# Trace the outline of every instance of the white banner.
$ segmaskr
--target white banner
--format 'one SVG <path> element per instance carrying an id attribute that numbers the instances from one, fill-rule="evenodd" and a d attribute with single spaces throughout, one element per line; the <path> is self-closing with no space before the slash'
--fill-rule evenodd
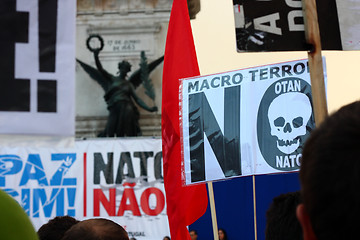
<path id="1" fill-rule="evenodd" d="M 3 49 L 0 61 L 0 70 L 2 75 L 0 93 L 0 134 L 36 134 L 70 136 L 74 135 L 74 113 L 75 99 L 74 95 L 75 81 L 75 35 L 76 13 L 76 1 L 70 0 L 48 0 L 44 1 L 32 0 L 5 0 L 0 3 L 2 23 L 0 45 Z"/>
<path id="2" fill-rule="evenodd" d="M 99 217 L 111 219 L 126 228 L 129 236 L 137 239 L 158 240 L 169 234 L 168 222 L 166 212 L 165 196 L 162 172 L 162 155 L 160 139 L 123 139 L 121 140 L 92 140 L 76 142 L 75 147 L 71 149 L 31 148 L 0 148 L 0 187 L 14 197 L 22 206 L 30 217 L 36 229 L 56 216 L 67 215 L 73 216 L 78 220 Z"/>
<path id="3" fill-rule="evenodd" d="M 183 79 L 181 85 L 182 143 L 185 177 L 185 184 L 222 179 L 231 177 L 258 174 L 263 174 L 298 170 L 300 166 L 300 161 L 303 145 L 310 132 L 315 127 L 313 114 L 309 70 L 307 60 L 301 60 L 234 71 L 187 79 Z"/>

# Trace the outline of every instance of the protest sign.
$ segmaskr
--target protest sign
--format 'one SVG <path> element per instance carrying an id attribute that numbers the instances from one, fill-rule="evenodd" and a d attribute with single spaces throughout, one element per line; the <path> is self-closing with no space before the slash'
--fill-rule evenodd
<path id="1" fill-rule="evenodd" d="M 301 60 L 222 73 L 185 79 L 181 81 L 180 103 L 182 134 L 182 144 L 184 167 L 185 184 L 223 179 L 238 176 L 294 171 L 299 169 L 302 150 L 304 142 L 315 125 L 313 112 L 309 70 L 307 60 Z"/>
<path id="2" fill-rule="evenodd" d="M 97 217 L 110 219 L 122 225 L 127 231 L 130 237 L 153 240 L 160 239 L 164 236 L 169 234 L 164 187 L 162 173 L 162 152 L 160 139 L 123 139 L 121 140 L 99 140 L 77 141 L 73 148 L 15 147 L 17 148 L 4 147 L 0 149 L 0 188 L 16 199 L 24 209 L 37 229 L 43 224 L 56 216 L 70 215 L 79 220 Z"/>
<path id="3" fill-rule="evenodd" d="M 0 134 L 36 134 L 70 136 L 74 135 L 75 67 L 75 35 L 76 1 L 70 0 L 55 0 L 49 1 L 27 0 L 2 0 L 0 4 L 0 36 L 0 46 L 2 54 L 0 58 L 1 81 L 0 94 Z"/>
<path id="4" fill-rule="evenodd" d="M 271 0 L 267 1 L 257 0 L 253 1 L 245 0 L 233 0 L 236 37 L 238 51 L 284 51 L 311 50 L 311 46 L 307 46 L 305 39 L 305 26 L 303 18 L 302 0 Z M 360 50 L 360 44 L 359 40 L 360 35 L 360 15 L 355 11 L 360 7 L 360 3 L 356 1 L 344 0 L 316 0 L 318 20 L 320 31 L 322 49 L 327 50 Z"/>

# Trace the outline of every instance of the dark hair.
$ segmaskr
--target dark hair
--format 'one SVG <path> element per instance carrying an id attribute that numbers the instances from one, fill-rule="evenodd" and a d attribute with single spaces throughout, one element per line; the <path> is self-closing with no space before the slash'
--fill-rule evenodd
<path id="1" fill-rule="evenodd" d="M 166 240 L 170 240 L 170 237 L 169 236 L 165 236 L 163 239 L 163 240 L 168 239 Z"/>
<path id="2" fill-rule="evenodd" d="M 72 217 L 68 216 L 58 216 L 48 221 L 48 223 L 42 225 L 39 229 L 37 233 L 40 240 L 59 240 L 63 237 L 64 233 L 74 225 L 79 222 L 79 221 Z"/>
<path id="3" fill-rule="evenodd" d="M 120 240 L 129 240 L 127 232 L 118 224 L 110 220 L 101 218 L 97 218 L 95 219 L 91 219 L 82 221 L 78 223 L 68 230 L 65 234 L 62 240 Z"/>
<path id="4" fill-rule="evenodd" d="M 296 214 L 296 209 L 298 205 L 301 201 L 300 192 L 298 191 L 279 195 L 274 198 L 269 208 L 266 213 L 267 223 L 266 221 L 265 240 L 282 240 L 286 239 L 299 240 L 303 240 L 302 233 L 302 229 L 300 224 L 297 219 Z"/>
<path id="5" fill-rule="evenodd" d="M 196 230 L 195 230 L 191 230 L 188 232 L 194 232 L 197 236 L 198 234 Z"/>
<path id="6" fill-rule="evenodd" d="M 360 112 L 360 102 L 355 102 L 344 107 L 326 119 L 318 128 L 314 130 L 306 143 L 303 151 L 302 162 L 300 173 L 301 191 L 305 209 L 310 218 L 311 225 L 318 240 L 345 239 L 352 239 L 358 236 L 359 232 L 360 218 Z"/>

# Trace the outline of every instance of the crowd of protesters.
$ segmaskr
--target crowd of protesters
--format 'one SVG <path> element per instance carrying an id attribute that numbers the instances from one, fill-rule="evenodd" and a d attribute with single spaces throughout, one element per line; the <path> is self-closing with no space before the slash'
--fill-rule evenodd
<path id="1" fill-rule="evenodd" d="M 328 117 L 320 126 L 313 130 L 303 149 L 300 172 L 300 180 L 301 188 L 300 192 L 284 194 L 275 198 L 267 212 L 266 240 L 283 240 L 287 239 L 322 240 L 354 239 L 358 234 L 358 227 L 360 223 L 360 206 L 359 202 L 360 196 L 360 167 L 360 102 L 355 102 L 342 108 Z M 124 228 L 111 220 L 99 218 L 80 221 L 68 216 L 56 217 L 45 224 L 38 230 L 37 235 L 32 235 L 30 221 L 20 206 L 9 196 L 0 190 L 0 209 L 4 222 L 0 224 L 1 230 L 6 239 L 21 239 L 26 234 L 26 239 L 55 240 L 96 240 L 100 239 L 115 240 L 130 240 Z M 219 240 L 228 240 L 225 229 L 219 229 Z M 196 230 L 190 230 L 191 240 L 197 240 L 197 234 Z M 18 230 L 10 229 L 18 224 L 22 226 Z M 6 238 L 7 234 L 12 234 L 10 238 Z M 162 240 L 171 240 L 167 236 Z"/>

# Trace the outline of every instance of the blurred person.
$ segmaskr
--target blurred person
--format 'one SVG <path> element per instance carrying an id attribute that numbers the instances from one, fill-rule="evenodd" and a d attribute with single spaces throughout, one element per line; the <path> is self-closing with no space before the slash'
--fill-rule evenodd
<path id="1" fill-rule="evenodd" d="M 292 192 L 280 195 L 274 198 L 269 208 L 266 213 L 266 217 L 267 219 L 266 223 L 265 238 L 267 240 L 302 240 L 302 230 L 300 224 L 297 219 L 296 214 L 296 209 L 301 201 L 300 192 L 298 191 L 296 192 Z"/>
<path id="2" fill-rule="evenodd" d="M 198 236 L 198 235 L 196 230 L 192 230 L 189 232 L 191 239 L 192 240 L 197 240 Z"/>
<path id="3" fill-rule="evenodd" d="M 360 218 L 360 110 L 360 102 L 355 102 L 345 106 L 324 120 L 322 124 L 312 132 L 304 147 L 301 163 L 300 173 L 301 193 L 303 202 L 297 208 L 297 216 L 302 227 L 304 240 L 322 240 L 357 239 L 359 234 Z"/>
<path id="4" fill-rule="evenodd" d="M 218 232 L 219 240 L 228 240 L 226 231 L 224 229 L 220 228 L 219 228 Z"/>
<path id="5" fill-rule="evenodd" d="M 165 240 L 171 240 L 169 236 L 166 236 L 162 239 Z"/>
<path id="6" fill-rule="evenodd" d="M 28 216 L 22 207 L 8 194 L 0 189 L 0 225 L 1 239 L 8 240 L 38 240 L 38 237 L 34 228 Z"/>
<path id="7" fill-rule="evenodd" d="M 72 217 L 68 216 L 58 216 L 48 221 L 48 223 L 42 225 L 39 229 L 37 233 L 39 237 L 40 240 L 61 240 L 67 230 L 71 228 L 74 224 L 78 223 L 79 221 Z"/>
<path id="8" fill-rule="evenodd" d="M 62 240 L 105 240 L 103 239 L 110 240 L 129 240 L 128 234 L 123 227 L 116 223 L 110 220 L 102 218 L 92 219 L 84 220 L 76 224 L 69 229 L 65 234 Z"/>

